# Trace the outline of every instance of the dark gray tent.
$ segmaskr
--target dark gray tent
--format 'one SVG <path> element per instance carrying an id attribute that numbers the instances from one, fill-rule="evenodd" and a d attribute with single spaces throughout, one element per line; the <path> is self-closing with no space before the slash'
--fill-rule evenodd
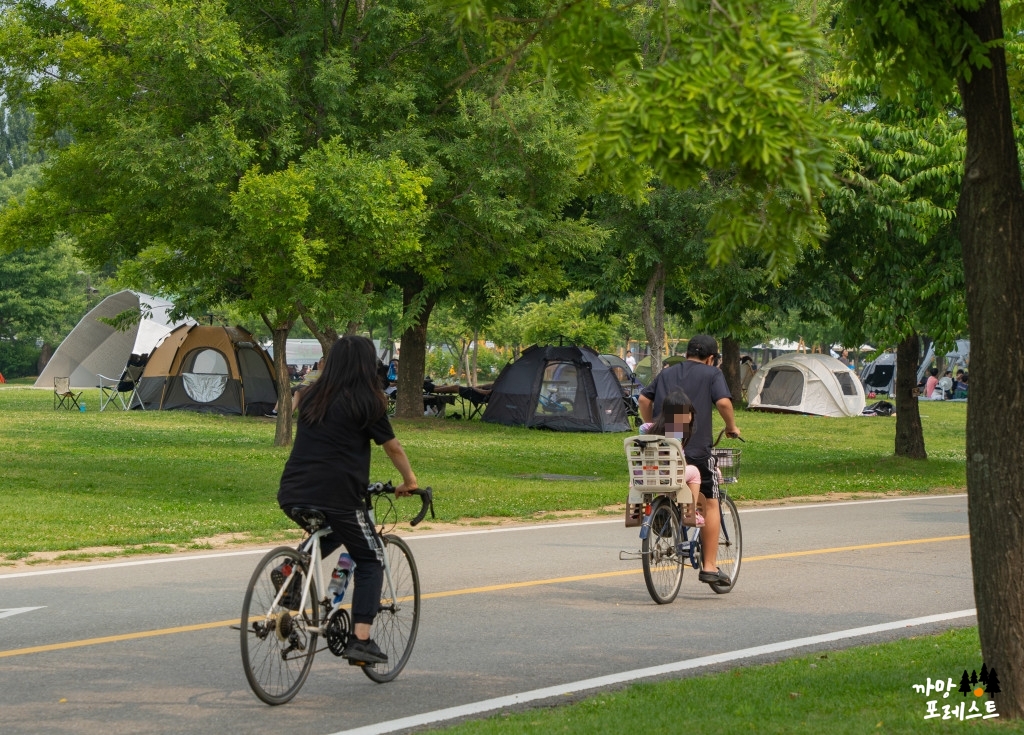
<path id="1" fill-rule="evenodd" d="M 896 368 L 896 354 L 892 352 L 885 352 L 864 367 L 861 373 L 860 378 L 866 392 L 884 393 L 890 395 L 894 395 Z"/>
<path id="2" fill-rule="evenodd" d="M 517 361 L 506 366 L 496 380 L 482 420 L 494 423 L 577 432 L 623 432 L 631 430 L 625 412 L 622 389 L 612 370 L 590 348 L 573 346 L 535 346 L 525 350 Z"/>

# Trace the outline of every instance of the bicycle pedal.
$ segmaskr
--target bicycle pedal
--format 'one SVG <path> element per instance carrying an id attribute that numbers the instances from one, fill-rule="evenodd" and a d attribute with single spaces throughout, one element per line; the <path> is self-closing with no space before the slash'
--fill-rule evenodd
<path id="1" fill-rule="evenodd" d="M 356 666 L 363 667 L 368 665 L 368 662 L 353 660 L 349 659 L 348 662 L 350 666 Z"/>

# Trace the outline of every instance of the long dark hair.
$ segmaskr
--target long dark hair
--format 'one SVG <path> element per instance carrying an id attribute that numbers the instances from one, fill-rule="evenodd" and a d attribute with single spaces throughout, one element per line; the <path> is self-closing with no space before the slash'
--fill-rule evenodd
<path id="1" fill-rule="evenodd" d="M 347 335 L 338 339 L 330 349 L 320 376 L 312 385 L 306 388 L 301 400 L 300 421 L 310 424 L 321 424 L 336 401 L 341 401 L 350 417 L 363 429 L 386 413 L 386 399 L 377 376 L 377 357 L 375 347 L 369 339 L 359 336 Z"/>
<path id="2" fill-rule="evenodd" d="M 691 423 L 688 430 L 680 441 L 681 445 L 685 447 L 688 442 L 693 435 L 696 427 L 696 412 L 688 395 L 682 389 L 678 388 L 669 392 L 662 404 L 661 414 L 656 419 L 649 433 L 664 436 L 667 418 L 682 415 L 689 414 Z"/>

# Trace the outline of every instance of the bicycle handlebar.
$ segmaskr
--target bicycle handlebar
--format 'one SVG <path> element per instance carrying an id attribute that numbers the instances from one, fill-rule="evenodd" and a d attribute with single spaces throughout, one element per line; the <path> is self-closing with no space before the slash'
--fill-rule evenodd
<path id="1" fill-rule="evenodd" d="M 433 492 L 431 487 L 419 488 L 410 491 L 411 494 L 419 496 L 421 500 L 421 509 L 410 523 L 413 527 L 419 524 L 425 517 L 429 508 L 432 519 L 436 518 L 432 502 Z M 384 483 L 378 482 L 372 483 L 368 489 L 369 495 L 382 494 L 393 494 L 396 490 L 390 480 Z"/>
<path id="2" fill-rule="evenodd" d="M 726 430 L 723 428 L 719 433 L 717 437 L 712 446 L 717 446 L 718 444 L 726 433 Z M 745 441 L 742 436 L 738 435 L 734 437 L 727 437 L 733 439 L 737 439 L 745 443 L 746 439 Z"/>

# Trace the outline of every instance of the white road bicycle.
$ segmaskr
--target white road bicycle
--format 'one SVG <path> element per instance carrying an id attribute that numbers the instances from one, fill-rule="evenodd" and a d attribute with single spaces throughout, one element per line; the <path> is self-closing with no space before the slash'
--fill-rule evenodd
<path id="1" fill-rule="evenodd" d="M 320 551 L 320 540 L 332 532 L 323 513 L 313 509 L 293 509 L 293 514 L 309 535 L 296 548 L 281 546 L 267 553 L 252 574 L 244 598 L 240 625 L 242 662 L 246 678 L 257 697 L 270 706 L 289 702 L 304 684 L 316 653 L 325 648 L 340 657 L 352 632 L 351 618 L 345 606 L 333 606 L 325 591 L 334 563 L 324 564 Z M 385 502 L 382 525 L 393 521 L 394 504 L 387 495 L 395 493 L 391 482 L 371 484 L 367 490 L 371 518 L 384 549 L 384 580 L 379 608 L 370 634 L 387 656 L 387 663 L 359 665 L 367 677 L 380 684 L 394 680 L 409 660 L 417 634 L 420 610 L 420 581 L 412 552 L 402 539 L 377 527 L 377 505 Z M 422 508 L 410 524 L 416 526 L 430 509 L 433 518 L 432 489 L 426 488 L 412 491 L 421 498 Z M 320 637 L 326 644 L 318 648 Z"/>

